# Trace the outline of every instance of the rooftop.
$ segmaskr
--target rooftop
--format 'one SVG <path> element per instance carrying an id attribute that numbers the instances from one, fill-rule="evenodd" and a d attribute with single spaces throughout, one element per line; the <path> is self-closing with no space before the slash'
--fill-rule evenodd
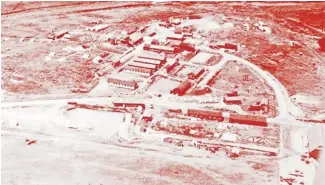
<path id="1" fill-rule="evenodd" d="M 159 65 L 161 64 L 161 61 L 157 60 L 155 60 L 144 58 L 135 57 L 135 59 L 133 59 L 135 62 L 146 63 L 150 64 Z"/>
<path id="2" fill-rule="evenodd" d="M 189 62 L 196 63 L 206 63 L 212 56 L 213 58 L 213 54 L 201 52 L 199 52 L 199 53 L 192 58 L 191 58 Z"/>
<path id="3" fill-rule="evenodd" d="M 142 37 L 143 39 L 143 35 L 142 34 L 138 32 L 134 32 L 134 33 L 129 36 L 131 37 L 129 37 L 131 41 L 135 42 L 141 39 Z"/>
<path id="4" fill-rule="evenodd" d="M 171 33 L 167 35 L 167 38 L 172 38 L 181 39 L 184 37 L 182 36 L 184 35 L 180 34 Z"/>
<path id="5" fill-rule="evenodd" d="M 226 96 L 224 97 L 226 101 L 241 101 L 242 99 L 242 97 L 238 96 L 234 96 L 230 97 Z"/>
<path id="6" fill-rule="evenodd" d="M 172 47 L 157 45 L 149 45 L 150 48 L 155 49 L 163 50 L 168 51 L 174 51 L 174 48 Z"/>
<path id="7" fill-rule="evenodd" d="M 156 69 L 156 65 L 150 64 L 146 64 L 138 62 L 135 62 L 133 61 L 128 63 L 129 66 L 140 67 L 152 69 Z"/>
<path id="8" fill-rule="evenodd" d="M 136 84 L 136 82 L 132 81 L 121 80 L 119 79 L 113 78 L 109 78 L 108 77 L 107 82 L 111 83 L 122 84 L 130 86 L 135 86 Z"/>
<path id="9" fill-rule="evenodd" d="M 137 67 L 129 66 L 128 66 L 124 68 L 125 70 L 136 71 L 142 72 L 145 73 L 151 73 L 151 69 Z"/>
<path id="10" fill-rule="evenodd" d="M 143 58 L 145 58 L 157 60 L 163 60 L 166 58 L 164 57 L 166 56 L 155 53 L 151 52 L 145 52 L 145 51 L 141 53 L 138 55 L 138 57 Z"/>

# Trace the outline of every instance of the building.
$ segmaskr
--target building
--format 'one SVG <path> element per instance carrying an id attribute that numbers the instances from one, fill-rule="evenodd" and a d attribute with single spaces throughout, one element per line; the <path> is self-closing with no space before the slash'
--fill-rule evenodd
<path id="1" fill-rule="evenodd" d="M 169 22 L 174 25 L 180 25 L 181 23 L 181 19 L 179 18 L 173 18 L 173 17 L 169 19 Z"/>
<path id="2" fill-rule="evenodd" d="M 212 92 L 212 90 L 210 88 L 206 87 L 204 88 L 197 89 L 197 88 L 191 92 L 191 96 L 192 95 L 198 96 L 207 94 Z"/>
<path id="3" fill-rule="evenodd" d="M 155 60 L 144 58 L 135 57 L 133 60 L 135 62 L 146 64 L 150 64 L 158 66 L 156 67 L 159 68 L 160 68 L 162 64 L 162 62 L 158 60 Z"/>
<path id="4" fill-rule="evenodd" d="M 141 68 L 148 69 L 153 70 L 151 71 L 156 71 L 158 69 L 157 65 L 151 64 L 143 63 L 132 61 L 128 63 L 128 66 Z"/>
<path id="5" fill-rule="evenodd" d="M 134 90 L 138 88 L 138 86 L 136 82 L 134 81 L 129 81 L 117 79 L 112 78 L 108 78 L 107 81 L 109 84 L 117 87 L 120 87 Z"/>
<path id="6" fill-rule="evenodd" d="M 242 103 L 242 98 L 237 96 L 230 97 L 226 96 L 223 98 L 223 102 L 230 105 L 241 105 Z"/>
<path id="7" fill-rule="evenodd" d="M 137 45 L 141 43 L 142 41 L 143 43 L 143 36 L 142 34 L 138 32 L 136 32 L 132 33 L 129 37 L 129 43 L 133 45 Z"/>
<path id="8" fill-rule="evenodd" d="M 192 37 L 193 35 L 193 28 L 191 27 L 182 27 L 184 28 L 179 27 L 175 29 L 174 32 L 176 34 L 182 34 L 184 38 L 185 37 Z"/>
<path id="9" fill-rule="evenodd" d="M 100 24 L 92 27 L 88 27 L 87 30 L 92 31 L 96 31 L 97 32 L 102 31 L 108 28 L 110 26 L 107 24 Z"/>
<path id="10" fill-rule="evenodd" d="M 238 134 L 230 133 L 231 132 L 226 132 L 222 134 L 220 138 L 222 141 L 235 142 L 236 142 L 239 137 Z"/>
<path id="11" fill-rule="evenodd" d="M 153 114 L 152 110 L 146 110 L 143 115 L 142 119 L 147 122 L 149 122 L 153 120 Z"/>
<path id="12" fill-rule="evenodd" d="M 157 32 L 153 31 L 148 34 L 151 38 L 152 37 L 156 35 L 156 33 Z"/>
<path id="13" fill-rule="evenodd" d="M 131 51 L 131 52 L 124 53 L 124 54 L 121 58 L 120 56 L 120 61 L 121 63 L 125 63 L 129 61 L 130 59 L 134 57 L 135 53 Z"/>
<path id="14" fill-rule="evenodd" d="M 111 63 L 113 67 L 119 67 L 121 64 L 120 60 L 116 60 L 118 61 L 112 61 Z"/>
<path id="15" fill-rule="evenodd" d="M 59 39 L 63 37 L 65 37 L 63 36 L 69 33 L 69 31 L 67 30 L 62 30 L 55 33 L 55 39 Z"/>
<path id="16" fill-rule="evenodd" d="M 175 62 L 171 64 L 167 64 L 165 68 L 165 72 L 167 73 L 171 73 L 169 72 L 172 71 L 175 67 L 179 65 L 179 63 L 180 62 L 176 61 Z"/>
<path id="17" fill-rule="evenodd" d="M 179 44 L 178 47 L 181 52 L 185 51 L 194 52 L 196 51 L 195 47 L 192 45 L 191 44 L 182 42 L 182 43 Z"/>
<path id="18" fill-rule="evenodd" d="M 110 63 L 112 63 L 110 64 L 114 67 L 117 67 L 121 65 L 120 58 L 122 57 L 119 55 L 111 55 L 102 60 L 105 60 Z"/>
<path id="19" fill-rule="evenodd" d="M 190 81 L 188 80 L 185 81 L 181 83 L 180 84 L 179 86 L 172 90 L 171 91 L 170 93 L 172 94 L 176 94 L 180 96 L 184 95 L 187 91 L 188 90 L 190 89 L 192 85 Z"/>
<path id="20" fill-rule="evenodd" d="M 194 31 L 195 27 L 193 26 L 185 26 L 181 29 L 183 29 L 183 33 L 192 33 Z"/>
<path id="21" fill-rule="evenodd" d="M 190 63 L 195 63 L 204 64 L 209 63 L 215 60 L 215 58 L 213 54 L 201 52 L 198 52 L 194 57 L 189 60 Z"/>
<path id="22" fill-rule="evenodd" d="M 176 40 L 170 40 L 167 44 L 168 46 L 175 47 L 180 47 L 180 46 L 182 43 L 182 41 Z"/>
<path id="23" fill-rule="evenodd" d="M 92 78 L 90 83 L 84 83 L 82 84 L 78 87 L 72 89 L 71 91 L 74 93 L 89 93 L 94 87 L 98 85 L 99 81 L 99 79 L 98 78 L 94 78 L 93 80 Z"/>
<path id="24" fill-rule="evenodd" d="M 157 52 L 173 53 L 175 53 L 175 49 L 172 47 L 167 46 L 155 45 L 145 44 L 144 46 L 144 50 L 152 51 Z"/>
<path id="25" fill-rule="evenodd" d="M 259 111 L 268 112 L 269 108 L 269 103 L 267 99 L 264 98 L 260 101 L 258 101 L 253 104 L 249 106 L 248 110 L 251 111 Z"/>
<path id="26" fill-rule="evenodd" d="M 145 27 L 141 27 L 137 30 L 139 31 L 137 32 L 144 33 L 149 26 L 143 26 Z"/>
<path id="27" fill-rule="evenodd" d="M 151 76 L 153 73 L 154 72 L 150 69 L 135 67 L 128 66 L 123 69 L 128 72 L 142 75 L 150 77 L 148 76 Z"/>
<path id="28" fill-rule="evenodd" d="M 101 54 L 100 57 L 103 58 L 107 57 L 111 54 L 109 52 L 105 52 Z"/>
<path id="29" fill-rule="evenodd" d="M 231 123 L 235 123 L 247 125 L 258 126 L 265 127 L 267 126 L 266 117 L 258 116 L 246 115 L 242 115 L 231 113 L 230 112 L 229 118 L 229 122 Z"/>
<path id="30" fill-rule="evenodd" d="M 171 33 L 167 35 L 167 40 L 174 40 L 183 41 L 184 40 L 184 36 L 181 34 L 179 34 Z"/>
<path id="31" fill-rule="evenodd" d="M 120 107 L 124 108 L 129 107 L 133 108 L 131 107 L 136 108 L 141 107 L 142 109 L 143 110 L 144 110 L 146 106 L 145 105 L 145 104 L 137 102 L 113 102 L 114 107 Z"/>
<path id="32" fill-rule="evenodd" d="M 162 27 L 168 27 L 167 23 L 163 22 L 159 22 L 158 25 Z"/>
<path id="33" fill-rule="evenodd" d="M 151 115 L 146 115 L 142 117 L 143 120 L 147 122 L 149 122 L 153 120 L 153 116 Z"/>
<path id="34" fill-rule="evenodd" d="M 110 66 L 104 65 L 106 66 L 104 66 L 100 68 L 95 71 L 98 76 L 101 77 L 107 74 L 111 71 L 112 67 Z"/>
<path id="35" fill-rule="evenodd" d="M 183 33 L 184 38 L 193 37 L 193 33 Z"/>
<path id="36" fill-rule="evenodd" d="M 156 53 L 150 52 L 143 52 L 139 54 L 138 57 L 141 58 L 156 60 L 161 61 L 166 61 L 166 59 L 165 55 L 161 55 Z"/>
<path id="37" fill-rule="evenodd" d="M 238 91 L 232 91 L 225 94 L 227 95 L 225 96 L 230 97 L 234 97 L 238 96 Z"/>
<path id="38" fill-rule="evenodd" d="M 310 157 L 316 160 L 319 160 L 321 151 L 322 151 L 323 146 L 322 145 L 313 150 L 309 152 L 309 157 Z"/>
<path id="39" fill-rule="evenodd" d="M 218 111 L 201 110 L 197 109 L 188 109 L 187 112 L 187 116 L 195 117 L 198 118 L 208 120 L 212 120 L 223 121 L 224 119 L 222 115 L 222 112 Z"/>
<path id="40" fill-rule="evenodd" d="M 237 51 L 238 49 L 237 45 L 229 43 L 225 43 L 224 45 L 217 45 L 221 48 L 230 49 Z"/>
<path id="41" fill-rule="evenodd" d="M 136 57 L 133 61 L 141 63 L 150 64 L 156 65 L 159 68 L 166 63 L 166 57 L 162 55 L 155 55 L 147 53 L 142 53 Z"/>
<path id="42" fill-rule="evenodd" d="M 174 33 L 177 34 L 182 34 L 183 32 L 183 28 L 179 27 L 177 28 L 175 28 Z"/>
<path id="43" fill-rule="evenodd" d="M 139 28 L 140 27 L 134 26 L 130 27 L 127 27 L 125 31 L 123 32 L 125 32 L 129 35 L 130 35 L 136 32 Z"/>
<path id="44" fill-rule="evenodd" d="M 201 68 L 197 68 L 195 71 L 188 74 L 188 79 L 194 80 L 199 78 L 205 71 L 203 67 Z"/>
<path id="45" fill-rule="evenodd" d="M 158 39 L 153 39 L 151 42 L 151 44 L 156 45 L 160 45 L 161 44 Z"/>
<path id="46" fill-rule="evenodd" d="M 193 19 L 191 20 L 196 19 L 201 19 L 203 17 L 200 15 L 190 15 L 189 14 L 188 19 Z"/>
<path id="47" fill-rule="evenodd" d="M 216 80 L 216 77 L 220 74 L 221 70 L 217 70 L 219 71 L 215 71 L 217 72 L 208 80 L 207 85 L 211 87 L 212 86 L 213 86 Z"/>

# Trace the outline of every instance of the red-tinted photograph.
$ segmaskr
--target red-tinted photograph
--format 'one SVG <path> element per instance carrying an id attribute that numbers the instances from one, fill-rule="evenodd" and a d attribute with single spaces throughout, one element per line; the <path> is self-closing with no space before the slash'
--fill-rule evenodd
<path id="1" fill-rule="evenodd" d="M 323 149 L 325 142 L 325 2 L 281 1 L 197 1 L 162 1 L 1 1 L 1 184 L 6 185 L 325 185 L 325 153 Z"/>

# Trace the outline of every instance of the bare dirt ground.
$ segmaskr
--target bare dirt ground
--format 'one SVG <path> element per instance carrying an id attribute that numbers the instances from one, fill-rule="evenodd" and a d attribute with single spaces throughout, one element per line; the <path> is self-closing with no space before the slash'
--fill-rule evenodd
<path id="1" fill-rule="evenodd" d="M 19 126 L 9 124 L 11 123 L 3 123 L 2 127 L 1 139 L 2 155 L 5 159 L 2 164 L 2 177 L 1 182 L 5 184 L 87 184 L 137 184 L 141 185 L 158 184 L 185 184 L 189 185 L 210 184 L 257 184 L 262 183 L 271 185 L 276 183 L 278 170 L 276 161 L 269 159 L 245 159 L 232 160 L 224 156 L 214 156 L 208 153 L 201 152 L 197 152 L 197 156 L 188 156 L 189 150 L 186 148 L 177 147 L 179 148 L 164 147 L 150 144 L 134 144 L 130 145 L 121 143 L 108 139 L 102 140 L 87 131 L 70 130 L 62 127 L 44 122 L 42 128 L 26 129 L 30 127 L 31 122 L 19 121 Z M 38 140 L 33 144 L 27 145 L 26 139 L 33 140 Z M 61 129 L 60 135 L 56 132 Z"/>

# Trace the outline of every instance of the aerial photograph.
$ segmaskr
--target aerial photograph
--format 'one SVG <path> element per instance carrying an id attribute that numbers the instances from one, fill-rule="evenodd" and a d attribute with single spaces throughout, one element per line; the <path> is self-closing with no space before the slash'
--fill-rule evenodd
<path id="1" fill-rule="evenodd" d="M 1 184 L 6 185 L 325 185 L 325 154 L 322 150 L 325 144 L 325 1 L 312 2 L 276 1 L 160 1 L 1 1 Z"/>

